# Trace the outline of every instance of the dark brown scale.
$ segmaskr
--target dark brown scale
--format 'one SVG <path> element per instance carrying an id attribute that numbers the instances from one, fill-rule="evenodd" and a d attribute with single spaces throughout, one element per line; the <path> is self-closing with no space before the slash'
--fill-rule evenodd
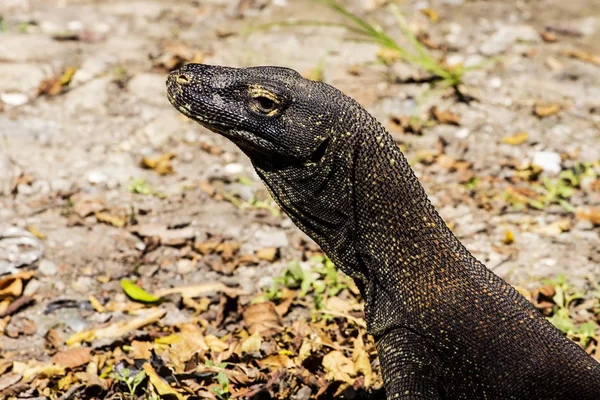
<path id="1" fill-rule="evenodd" d="M 275 67 L 257 67 L 242 69 L 192 64 L 172 73 L 167 82 L 170 100 L 177 109 L 211 129 L 231 139 L 250 157 L 258 173 L 275 199 L 297 225 L 317 242 L 340 269 L 355 279 L 366 301 L 365 310 L 369 331 L 376 339 L 388 399 L 600 399 L 600 364 L 558 331 L 521 295 L 474 258 L 450 231 L 432 205 L 406 160 L 384 128 L 356 102 L 329 85 L 304 79 L 293 70 Z M 278 102 L 251 108 L 245 94 L 249 87 L 267 90 Z M 266 115 L 273 107 L 279 107 L 273 115 Z"/>

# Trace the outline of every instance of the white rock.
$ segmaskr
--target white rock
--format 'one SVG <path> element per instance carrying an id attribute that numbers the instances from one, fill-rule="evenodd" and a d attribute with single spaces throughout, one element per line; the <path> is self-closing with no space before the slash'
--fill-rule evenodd
<path id="1" fill-rule="evenodd" d="M 52 276 L 57 274 L 58 270 L 58 269 L 57 265 L 53 262 L 49 260 L 43 259 L 45 260 L 41 260 L 38 269 L 41 274 L 47 276 Z"/>
<path id="2" fill-rule="evenodd" d="M 100 184 L 105 182 L 108 180 L 108 176 L 104 173 L 100 171 L 90 171 L 87 175 L 87 179 L 89 183 L 96 184 Z"/>
<path id="3" fill-rule="evenodd" d="M 18 106 L 25 104 L 29 101 L 29 97 L 26 95 L 22 93 L 4 93 L 0 94 L 0 100 L 7 105 Z"/>
<path id="4" fill-rule="evenodd" d="M 229 175 L 237 175 L 243 172 L 244 170 L 244 166 L 240 164 L 236 163 L 231 163 L 226 165 L 225 165 L 223 169 L 223 172 Z"/>
<path id="5" fill-rule="evenodd" d="M 534 155 L 532 163 L 542 168 L 542 170 L 548 173 L 553 174 L 558 174 L 561 170 L 561 158 L 559 154 L 555 152 L 547 151 L 537 151 Z"/>
<path id="6" fill-rule="evenodd" d="M 455 137 L 457 138 L 464 139 L 468 137 L 470 133 L 470 130 L 467 128 L 463 128 L 458 130 L 455 132 Z"/>

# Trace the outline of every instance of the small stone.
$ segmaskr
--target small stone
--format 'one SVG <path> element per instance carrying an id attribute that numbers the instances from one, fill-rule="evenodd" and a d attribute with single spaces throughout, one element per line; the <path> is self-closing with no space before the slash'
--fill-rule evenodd
<path id="1" fill-rule="evenodd" d="M 244 166 L 240 164 L 236 163 L 232 163 L 224 166 L 223 171 L 225 173 L 229 175 L 237 175 L 241 174 L 244 170 Z"/>
<path id="2" fill-rule="evenodd" d="M 463 139 L 467 138 L 470 134 L 470 130 L 467 128 L 461 128 L 455 132 L 455 137 L 461 139 Z"/>
<path id="3" fill-rule="evenodd" d="M 176 265 L 177 271 L 178 273 L 183 275 L 187 274 L 191 272 L 195 269 L 196 265 L 196 263 L 191 260 L 187 259 L 181 259 L 179 260 L 178 260 Z"/>
<path id="4" fill-rule="evenodd" d="M 93 278 L 86 276 L 81 276 L 77 278 L 77 279 L 73 284 L 72 286 L 74 290 L 80 293 L 89 293 L 90 290 L 93 283 Z"/>
<path id="5" fill-rule="evenodd" d="M 41 260 L 38 269 L 41 274 L 47 276 L 52 276 L 57 274 L 58 270 L 58 266 L 53 262 L 49 260 L 43 259 L 45 260 Z"/>
<path id="6" fill-rule="evenodd" d="M 57 192 L 68 192 L 72 187 L 72 183 L 69 181 L 65 179 L 60 179 L 60 178 L 54 180 L 50 182 L 51 189 Z"/>
<path id="7" fill-rule="evenodd" d="M 0 95 L 0 99 L 4 104 L 14 106 L 20 106 L 27 103 L 29 101 L 29 97 L 26 95 L 22 93 L 3 93 L 1 94 Z"/>
<path id="8" fill-rule="evenodd" d="M 557 175 L 561 170 L 561 158 L 559 154 L 555 152 L 547 151 L 539 151 L 534 154 L 532 162 L 535 165 L 539 166 L 544 171 L 550 174 Z"/>
<path id="9" fill-rule="evenodd" d="M 87 180 L 92 184 L 97 185 L 105 182 L 108 180 L 108 176 L 102 172 L 100 171 L 90 171 L 87 176 Z"/>
<path id="10" fill-rule="evenodd" d="M 273 247 L 280 248 L 284 248 L 288 246 L 289 242 L 286 234 L 280 230 L 276 229 L 267 229 L 263 230 L 259 230 L 255 233 L 255 237 L 258 242 L 259 248 Z"/>

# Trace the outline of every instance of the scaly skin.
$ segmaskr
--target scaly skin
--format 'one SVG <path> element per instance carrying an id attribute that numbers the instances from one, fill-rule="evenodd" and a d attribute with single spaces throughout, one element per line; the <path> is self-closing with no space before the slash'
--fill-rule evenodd
<path id="1" fill-rule="evenodd" d="M 180 112 L 233 141 L 249 158 L 274 198 L 296 225 L 314 239 L 339 268 L 355 280 L 365 300 L 365 313 L 369 331 L 376 340 L 388 399 L 600 399 L 600 364 L 555 329 L 524 297 L 474 258 L 450 231 L 433 207 L 406 160 L 384 128 L 356 102 L 327 84 L 306 80 L 293 70 L 275 67 L 257 67 L 241 69 L 195 64 L 190 64 L 170 74 L 167 84 L 169 100 Z"/>

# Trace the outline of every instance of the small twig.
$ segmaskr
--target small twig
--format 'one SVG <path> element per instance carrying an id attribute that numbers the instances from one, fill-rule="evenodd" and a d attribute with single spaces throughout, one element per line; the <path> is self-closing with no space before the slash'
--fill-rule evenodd
<path id="1" fill-rule="evenodd" d="M 72 398 L 75 394 L 77 392 L 82 388 L 85 386 L 83 385 L 74 385 L 63 394 L 58 400 L 68 400 Z"/>

